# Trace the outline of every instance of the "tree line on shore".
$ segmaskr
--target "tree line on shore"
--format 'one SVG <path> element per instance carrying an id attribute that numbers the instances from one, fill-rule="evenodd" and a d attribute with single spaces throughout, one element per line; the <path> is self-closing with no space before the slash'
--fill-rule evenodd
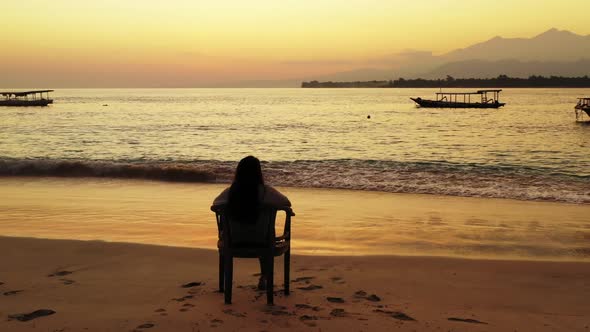
<path id="1" fill-rule="evenodd" d="M 506 75 L 500 75 L 495 78 L 456 78 L 449 76 L 445 79 L 408 79 L 400 78 L 396 80 L 383 80 L 344 82 L 322 82 L 316 81 L 302 82 L 301 87 L 304 88 L 465 88 L 469 87 L 480 88 L 496 87 L 501 88 L 586 88 L 590 87 L 590 76 L 573 77 L 553 76 L 546 77 L 534 75 L 527 78 L 510 77 Z"/>

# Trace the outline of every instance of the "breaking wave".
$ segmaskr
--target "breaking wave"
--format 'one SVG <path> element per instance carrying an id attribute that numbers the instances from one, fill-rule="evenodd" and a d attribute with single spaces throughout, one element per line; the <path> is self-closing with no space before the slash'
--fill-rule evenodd
<path id="1" fill-rule="evenodd" d="M 445 195 L 471 197 L 486 197 L 541 201 L 549 201 L 585 204 L 590 204 L 590 175 L 565 174 L 549 169 L 529 168 L 520 166 L 500 165 L 459 164 L 444 162 L 405 162 L 370 160 L 342 159 L 338 160 L 307 160 L 263 162 L 266 180 L 273 185 L 282 186 L 347 189 L 358 190 Z M 2 158 L 0 162 L 0 176 L 87 177 L 135 179 L 181 182 L 226 183 L 231 181 L 237 163 L 225 161 L 155 161 L 137 160 L 103 161 L 40 159 L 20 159 Z"/>

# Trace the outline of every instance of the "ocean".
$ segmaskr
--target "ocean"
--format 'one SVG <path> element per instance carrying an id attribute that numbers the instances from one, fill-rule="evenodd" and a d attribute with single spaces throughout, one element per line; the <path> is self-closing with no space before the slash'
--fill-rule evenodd
<path id="1" fill-rule="evenodd" d="M 126 178 L 186 182 L 229 183 L 238 160 L 250 154 L 262 159 L 267 182 L 279 186 L 315 188 L 333 188 L 400 193 L 414 193 L 472 197 L 485 197 L 590 204 L 590 126 L 575 122 L 573 107 L 577 97 L 588 95 L 588 89 L 505 89 L 500 96 L 506 107 L 495 110 L 469 109 L 418 109 L 408 97 L 434 97 L 434 89 L 60 89 L 53 94 L 54 104 L 45 108 L 0 108 L 0 176 L 40 176 Z"/>
<path id="2" fill-rule="evenodd" d="M 508 105 L 498 110 L 468 109 L 420 109 L 408 97 L 432 97 L 435 91 L 425 89 L 59 89 L 54 94 L 55 104 L 45 108 L 0 108 L 0 234 L 8 236 L 111 241 L 207 248 L 216 248 L 217 234 L 213 213 L 208 209 L 214 197 L 231 182 L 238 160 L 250 154 L 262 159 L 265 181 L 288 195 L 297 214 L 293 224 L 293 248 L 295 254 L 322 255 L 424 255 L 484 258 L 588 261 L 590 232 L 590 125 L 576 122 L 573 109 L 577 97 L 587 94 L 587 90 L 565 89 L 506 89 L 500 98 Z"/>

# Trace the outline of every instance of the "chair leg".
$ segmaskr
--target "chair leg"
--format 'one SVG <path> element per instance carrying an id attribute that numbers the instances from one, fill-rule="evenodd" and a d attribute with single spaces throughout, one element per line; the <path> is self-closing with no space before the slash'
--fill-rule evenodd
<path id="1" fill-rule="evenodd" d="M 224 258 L 221 252 L 219 252 L 219 292 L 224 292 Z"/>
<path id="2" fill-rule="evenodd" d="M 290 293 L 290 249 L 285 252 L 284 256 L 284 293 L 287 297 Z"/>
<path id="3" fill-rule="evenodd" d="M 267 262 L 268 260 L 268 266 L 267 285 L 267 304 L 269 305 L 273 305 L 274 303 L 274 256 L 271 254 L 272 255 L 268 255 Z"/>
<path id="4" fill-rule="evenodd" d="M 232 298 L 232 292 L 233 270 L 233 257 L 229 254 L 225 254 L 224 271 L 225 269 L 224 281 L 225 285 L 224 290 L 225 303 L 227 304 L 231 304 Z"/>

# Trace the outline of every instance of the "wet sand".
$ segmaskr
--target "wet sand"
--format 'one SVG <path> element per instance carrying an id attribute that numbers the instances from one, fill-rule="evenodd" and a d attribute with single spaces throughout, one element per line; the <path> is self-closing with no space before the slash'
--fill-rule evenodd
<path id="1" fill-rule="evenodd" d="M 291 200 L 297 216 L 293 220 L 293 247 L 295 253 L 306 255 L 407 255 L 505 259 L 590 261 L 590 225 L 588 221 L 590 205 L 496 199 L 404 194 L 328 189 L 280 188 Z M 148 181 L 77 178 L 13 178 L 0 178 L 0 234 L 7 236 L 125 242 L 215 249 L 217 238 L 214 216 L 209 207 L 214 198 L 227 185 L 223 184 L 171 183 Z"/>
<path id="2" fill-rule="evenodd" d="M 282 295 L 282 259 L 276 259 L 276 306 L 267 307 L 264 294 L 256 291 L 257 260 L 236 260 L 233 305 L 224 305 L 222 295 L 217 292 L 217 254 L 215 250 L 216 228 L 208 204 L 225 185 L 186 184 L 100 179 L 2 178 L 0 184 L 0 250 L 4 259 L 0 269 L 0 331 L 272 331 L 283 330 L 350 331 L 590 331 L 590 265 L 587 246 L 590 230 L 587 219 L 590 206 L 554 203 L 334 190 L 280 188 L 292 199 L 297 216 L 293 220 L 292 296 Z"/>
<path id="3" fill-rule="evenodd" d="M 279 331 L 283 330 L 310 331 L 588 331 L 590 323 L 590 264 L 578 262 L 550 262 L 475 260 L 434 257 L 369 256 L 365 257 L 321 256 L 294 256 L 292 260 L 292 294 L 286 298 L 282 293 L 282 274 L 278 272 L 274 307 L 267 307 L 264 294 L 255 290 L 257 261 L 248 259 L 236 260 L 233 305 L 224 305 L 222 294 L 217 292 L 217 253 L 211 250 L 89 241 L 54 240 L 2 237 L 0 241 L 3 263 L 0 267 L 0 331 Z M 277 259 L 276 271 L 282 271 L 281 259 Z"/>

